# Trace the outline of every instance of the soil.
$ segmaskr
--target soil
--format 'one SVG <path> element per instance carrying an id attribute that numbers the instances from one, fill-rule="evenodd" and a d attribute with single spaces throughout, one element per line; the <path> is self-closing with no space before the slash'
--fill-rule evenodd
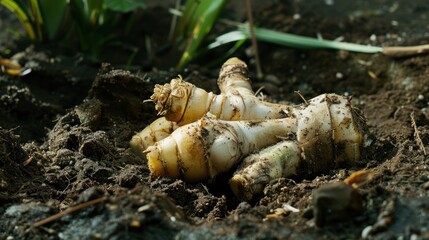
<path id="1" fill-rule="evenodd" d="M 5 57 L 13 55 L 23 65 L 32 69 L 32 73 L 20 78 L 0 74 L 0 239 L 309 239 L 429 239 L 429 160 L 426 154 L 429 150 L 429 55 L 395 59 L 378 54 L 361 54 L 339 51 L 290 49 L 268 44 L 259 44 L 264 77 L 256 78 L 254 59 L 246 48 L 235 54 L 248 62 L 255 90 L 263 86 L 263 95 L 269 100 L 301 103 L 301 98 L 293 92 L 299 90 L 306 99 L 328 92 L 353 96 L 353 104 L 364 112 L 373 139 L 360 163 L 353 167 L 336 169 L 310 178 L 278 179 L 266 186 L 263 194 L 249 202 L 241 202 L 233 196 L 227 185 L 228 175 L 205 182 L 193 184 L 165 177 L 152 177 L 145 161 L 132 153 L 129 148 L 129 139 L 157 117 L 152 104 L 142 102 L 152 94 L 154 84 L 164 84 L 179 73 L 186 79 L 207 90 L 217 92 L 216 80 L 220 65 L 213 69 L 205 67 L 203 58 L 182 72 L 174 71 L 161 54 L 152 63 L 149 70 L 143 51 L 129 70 L 125 70 L 113 53 L 108 59 L 94 61 L 81 54 L 68 55 L 42 44 L 28 46 L 6 30 L 0 33 L 1 51 Z M 326 39 L 342 38 L 346 42 L 384 46 L 428 44 L 428 7 L 425 0 L 299 1 L 254 1 L 254 17 L 257 24 L 266 28 L 314 37 L 318 35 Z M 355 189 L 340 183 L 354 172 L 362 169 L 373 169 L 375 178 Z M 223 17 L 241 21 L 245 19 L 243 8 L 235 3 L 229 5 Z M 19 29 L 20 25 L 5 9 L 0 8 L 1 28 L 9 27 Z M 160 26 L 143 24 L 157 41 L 164 38 L 156 33 L 169 28 L 168 21 L 157 21 Z M 168 16 L 168 8 L 149 6 L 145 17 L 155 22 L 158 16 Z M 60 213 L 60 217 L 45 222 L 39 222 Z"/>

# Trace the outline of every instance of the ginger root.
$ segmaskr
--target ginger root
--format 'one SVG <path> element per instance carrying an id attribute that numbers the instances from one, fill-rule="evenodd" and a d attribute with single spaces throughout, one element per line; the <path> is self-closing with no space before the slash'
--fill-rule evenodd
<path id="1" fill-rule="evenodd" d="M 180 76 L 169 83 L 164 85 L 156 85 L 151 99 L 155 104 L 155 108 L 159 114 L 164 116 L 151 124 L 142 131 L 134 136 L 130 143 L 134 152 L 140 156 L 145 149 L 169 134 L 177 127 L 194 122 L 201 118 L 208 113 L 214 115 L 217 119 L 228 120 L 245 120 L 276 119 L 290 116 L 290 106 L 281 104 L 276 104 L 262 101 L 256 97 L 251 88 L 250 80 L 247 76 L 248 72 L 246 64 L 237 58 L 231 58 L 222 65 L 218 80 L 218 85 L 221 91 L 219 95 L 204 90 L 184 81 Z M 160 129 L 164 126 L 163 130 Z"/>
<path id="2" fill-rule="evenodd" d="M 202 181 L 227 171 L 236 166 L 243 157 L 253 152 L 277 142 L 280 140 L 279 136 L 285 136 L 296 131 L 296 119 L 292 118 L 284 119 L 278 119 L 267 121 L 228 121 L 212 119 L 205 117 L 198 121 L 178 128 L 168 137 L 156 143 L 146 150 L 147 154 L 148 164 L 152 174 L 156 176 L 170 176 L 176 178 L 182 178 L 187 181 L 193 182 Z"/>
<path id="3" fill-rule="evenodd" d="M 351 107 L 348 99 L 334 94 L 324 94 L 309 101 L 308 105 L 301 105 L 294 108 L 292 117 L 279 119 L 228 121 L 212 119 L 206 117 L 196 122 L 178 128 L 168 137 L 156 143 L 146 150 L 149 167 L 153 176 L 167 176 L 183 179 L 190 182 L 203 181 L 228 171 L 235 167 L 244 159 L 238 170 L 231 179 L 230 185 L 234 193 L 241 199 L 248 200 L 256 194 L 261 192 L 266 184 L 273 179 L 284 177 L 289 177 L 302 173 L 308 174 L 326 171 L 338 165 L 351 165 L 360 159 L 360 154 L 364 137 L 362 123 Z"/>
<path id="4" fill-rule="evenodd" d="M 366 145 L 365 124 L 362 117 L 352 107 L 348 98 L 333 94 L 324 94 L 310 100 L 308 104 L 298 106 L 294 114 L 297 119 L 296 133 L 296 139 L 286 139 L 261 151 L 245 157 L 230 181 L 231 189 L 238 198 L 249 201 L 255 195 L 262 192 L 264 187 L 272 180 L 281 177 L 308 176 L 324 172 L 337 166 L 352 165 L 360 160 L 362 148 Z"/>
<path id="5" fill-rule="evenodd" d="M 143 159 L 145 159 L 144 151 L 150 146 L 154 145 L 154 143 L 159 141 L 169 136 L 174 130 L 178 128 L 178 125 L 174 122 L 165 120 L 165 116 L 157 119 L 139 133 L 135 134 L 132 138 L 130 142 L 130 146 L 133 152 L 137 155 Z"/>
<path id="6" fill-rule="evenodd" d="M 134 137 L 131 142 L 131 147 L 141 155 L 145 153 L 152 176 L 168 176 L 192 182 L 203 181 L 238 167 L 230 181 L 230 186 L 235 195 L 242 200 L 249 200 L 263 191 L 264 186 L 273 179 L 303 174 L 308 175 L 323 172 L 339 165 L 353 164 L 360 159 L 362 149 L 366 143 L 366 126 L 363 118 L 351 105 L 349 98 L 333 94 L 323 94 L 310 100 L 304 104 L 293 106 L 269 103 L 260 100 L 254 95 L 247 74 L 247 65 L 235 57 L 223 64 L 218 81 L 221 94 L 217 95 L 203 90 L 183 81 L 180 77 L 163 86 L 157 85 L 151 99 L 155 102 L 157 111 L 166 117 L 156 121 Z"/>
<path id="7" fill-rule="evenodd" d="M 217 119 L 228 120 L 247 120 L 283 118 L 288 116 L 289 106 L 280 104 L 276 104 L 262 101 L 257 98 L 251 88 L 250 81 L 247 76 L 247 67 L 245 63 L 237 58 L 231 58 L 222 65 L 218 80 L 218 85 L 221 91 L 219 95 L 204 90 L 184 81 L 181 77 L 174 79 L 168 84 L 155 86 L 154 94 L 150 97 L 155 104 L 155 109 L 169 121 L 175 122 L 180 126 L 196 121 L 202 117 L 208 112 L 214 115 Z"/>

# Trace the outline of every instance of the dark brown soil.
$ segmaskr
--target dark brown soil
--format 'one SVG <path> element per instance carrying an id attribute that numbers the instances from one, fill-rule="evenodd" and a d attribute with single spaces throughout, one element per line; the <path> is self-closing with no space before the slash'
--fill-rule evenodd
<path id="1" fill-rule="evenodd" d="M 28 47 L 4 32 L 0 35 L 1 51 L 13 49 L 22 64 L 34 70 L 22 79 L 0 74 L 0 222 L 0 239 L 323 239 L 429 239 L 429 158 L 423 153 L 429 151 L 429 55 L 397 59 L 388 58 L 380 54 L 371 55 L 322 50 L 296 50 L 260 43 L 264 79 L 252 77 L 255 90 L 263 86 L 263 93 L 270 100 L 300 103 L 301 98 L 293 92 L 299 89 L 304 97 L 309 98 L 327 92 L 352 95 L 354 104 L 365 114 L 374 141 L 365 151 L 363 160 L 353 168 L 335 169 L 309 179 L 279 179 L 266 186 L 264 193 L 250 202 L 241 202 L 233 196 L 228 187 L 228 175 L 206 182 L 192 184 L 166 177 L 152 178 L 146 163 L 130 151 L 128 142 L 134 134 L 142 129 L 157 117 L 151 103 L 143 103 L 152 93 L 154 84 L 167 82 L 178 73 L 169 69 L 146 71 L 126 71 L 120 67 L 89 60 L 81 55 L 67 57 L 43 46 Z M 315 37 L 319 34 L 328 39 L 343 37 L 344 41 L 382 46 L 427 44 L 427 0 L 305 1 L 254 1 L 254 16 L 258 26 Z M 184 78 L 207 90 L 216 91 L 217 69 L 206 69 L 202 60 L 181 73 Z M 375 170 L 375 179 L 355 190 L 338 183 L 355 171 L 370 168 Z M 230 5 L 224 16 L 242 20 L 245 16 L 240 7 Z M 249 63 L 251 74 L 255 76 L 254 59 L 241 51 L 236 55 Z M 2 29 L 7 21 L 19 27 L 11 17 L 3 18 L 6 10 L 0 9 Z M 45 223 L 38 222 L 63 211 L 63 216 Z M 154 8 L 149 10 L 166 12 L 165 8 Z M 289 206 L 300 210 L 295 213 Z M 418 144 L 420 137 L 423 147 Z"/>

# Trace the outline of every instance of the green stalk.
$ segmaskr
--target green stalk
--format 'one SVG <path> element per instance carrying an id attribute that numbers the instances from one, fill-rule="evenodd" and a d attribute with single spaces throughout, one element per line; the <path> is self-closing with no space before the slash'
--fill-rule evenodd
<path id="1" fill-rule="evenodd" d="M 52 40 L 57 36 L 60 26 L 64 24 L 64 20 L 66 16 L 69 5 L 68 4 L 68 0 L 38 0 L 41 15 L 43 22 L 43 29 L 44 35 L 47 39 Z"/>
<path id="2" fill-rule="evenodd" d="M 181 35 L 187 35 L 189 34 L 186 28 L 190 25 L 190 21 L 191 23 L 193 17 L 195 17 L 195 14 L 194 14 L 197 9 L 198 5 L 200 4 L 198 1 L 194 0 L 187 0 L 184 6 L 184 8 L 183 13 L 178 22 L 173 32 L 172 36 L 172 40 L 175 41 Z"/>
<path id="3" fill-rule="evenodd" d="M 355 52 L 366 53 L 382 53 L 384 48 L 374 46 L 357 44 L 342 42 L 327 40 L 313 38 L 292 34 L 280 32 L 262 28 L 255 27 L 254 30 L 255 35 L 258 40 L 266 42 L 280 45 L 294 48 L 298 48 L 313 49 L 318 48 L 342 50 Z M 240 26 L 238 30 L 227 33 L 220 36 L 216 38 L 215 42 L 211 43 L 208 47 L 211 49 L 227 43 L 233 42 L 245 39 L 250 39 L 250 33 L 248 28 Z"/>
<path id="4" fill-rule="evenodd" d="M 318 39 L 285 33 L 275 31 L 261 28 L 255 28 L 254 31 L 257 38 L 259 40 L 277 44 L 291 47 L 302 48 L 323 48 L 341 50 L 364 53 L 376 53 L 381 52 L 384 50 L 380 47 L 342 42 L 328 40 Z M 241 28 L 241 29 L 249 38 L 249 32 L 248 28 Z"/>
<path id="5" fill-rule="evenodd" d="M 36 35 L 33 27 L 30 21 L 27 13 L 17 4 L 14 1 L 10 0 L 0 0 L 0 3 L 11 11 L 16 15 L 23 25 L 28 35 L 30 40 L 34 41 L 36 39 Z"/>
<path id="6" fill-rule="evenodd" d="M 31 11 L 33 15 L 34 24 L 37 32 L 37 39 L 40 41 L 44 40 L 43 39 L 43 19 L 41 13 L 39 4 L 38 0 L 30 0 L 30 3 Z"/>
<path id="7" fill-rule="evenodd" d="M 184 66 L 197 55 L 201 44 L 209 33 L 216 22 L 217 19 L 227 1 L 228 0 L 218 0 L 214 1 L 198 1 L 194 4 L 198 4 L 194 11 L 194 5 L 189 7 L 192 12 L 192 16 L 183 15 L 182 18 L 187 21 L 186 28 L 186 40 L 185 38 L 186 44 L 185 49 L 178 64 L 176 68 L 179 69 L 183 69 Z"/>

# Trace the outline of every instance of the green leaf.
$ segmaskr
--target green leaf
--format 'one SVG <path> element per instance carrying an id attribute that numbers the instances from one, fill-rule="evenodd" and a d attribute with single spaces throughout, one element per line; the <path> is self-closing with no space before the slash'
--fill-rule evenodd
<path id="1" fill-rule="evenodd" d="M 173 40 L 177 39 L 180 37 L 182 38 L 188 36 L 189 34 L 187 29 L 190 25 L 191 20 L 195 15 L 194 13 L 198 6 L 199 2 L 196 0 L 187 0 L 185 4 L 183 9 L 183 13 L 176 26 L 175 27 L 173 35 Z"/>
<path id="2" fill-rule="evenodd" d="M 46 34 L 49 39 L 53 39 L 56 35 L 63 21 L 68 7 L 67 0 L 39 0 L 39 4 L 43 20 L 44 28 Z"/>
<path id="3" fill-rule="evenodd" d="M 105 0 L 104 2 L 106 6 L 107 9 L 118 12 L 129 12 L 134 10 L 138 8 L 144 8 L 146 5 L 145 0 Z"/>
<path id="4" fill-rule="evenodd" d="M 357 52 L 364 53 L 376 53 L 381 52 L 384 50 L 380 47 L 365 45 L 327 40 L 313 38 L 291 34 L 260 28 L 255 28 L 254 31 L 255 35 L 258 40 L 282 45 L 291 47 L 302 48 L 323 48 L 341 50 Z M 248 28 L 243 28 L 241 29 L 245 34 L 249 35 L 249 31 Z"/>
<path id="5" fill-rule="evenodd" d="M 30 0 L 29 2 L 32 15 L 33 24 L 34 24 L 36 31 L 38 40 L 41 41 L 43 40 L 43 20 L 41 14 L 40 8 L 38 0 Z"/>
<path id="6" fill-rule="evenodd" d="M 216 38 L 214 42 L 208 45 L 208 49 L 212 49 L 220 46 L 223 45 L 233 42 L 241 41 L 250 39 L 249 36 L 241 31 L 236 30 L 236 31 L 229 32 L 221 35 L 217 37 Z"/>
<path id="7" fill-rule="evenodd" d="M 235 54 L 242 46 L 246 41 L 248 39 L 244 38 L 246 39 L 239 39 L 233 42 L 235 42 L 235 43 L 229 50 L 224 53 L 223 53 L 221 57 L 216 58 L 205 65 L 206 67 L 211 68 L 215 68 L 221 65 L 229 58 Z M 206 52 L 207 51 L 211 49 L 212 48 L 207 48 Z"/>
<path id="8" fill-rule="evenodd" d="M 280 45 L 295 48 L 300 48 L 311 49 L 318 48 L 342 50 L 355 52 L 366 53 L 379 53 L 383 52 L 383 48 L 374 46 L 342 42 L 313 38 L 292 34 L 280 32 L 262 28 L 258 28 L 254 27 L 254 33 L 257 40 Z M 230 32 L 217 37 L 215 41 L 209 45 L 209 49 L 217 47 L 221 45 L 245 39 L 250 39 L 250 33 L 248 27 L 239 27 L 239 30 Z"/>
<path id="9" fill-rule="evenodd" d="M 30 40 L 34 40 L 36 39 L 36 35 L 33 24 L 32 23 L 29 18 L 29 14 L 25 7 L 25 4 L 20 0 L 14 0 L 16 1 L 10 0 L 0 0 L 0 4 L 1 4 L 7 8 L 15 14 L 21 22 L 25 29 L 28 35 Z"/>
<path id="10" fill-rule="evenodd" d="M 86 15 L 87 19 L 91 26 L 96 27 L 98 24 L 99 26 L 99 19 L 101 13 L 102 15 L 103 1 L 104 0 L 81 0 L 84 2 Z"/>
<path id="11" fill-rule="evenodd" d="M 188 27 L 188 35 L 186 40 L 187 42 L 184 52 L 178 64 L 177 68 L 181 69 L 191 60 L 197 55 L 197 52 L 202 42 L 206 37 L 211 30 L 224 6 L 228 0 L 213 0 L 211 1 L 207 0 L 203 1 L 203 0 L 198 2 L 198 7 L 194 10 L 190 11 L 192 14 Z M 182 17 L 189 19 L 186 15 Z"/>

